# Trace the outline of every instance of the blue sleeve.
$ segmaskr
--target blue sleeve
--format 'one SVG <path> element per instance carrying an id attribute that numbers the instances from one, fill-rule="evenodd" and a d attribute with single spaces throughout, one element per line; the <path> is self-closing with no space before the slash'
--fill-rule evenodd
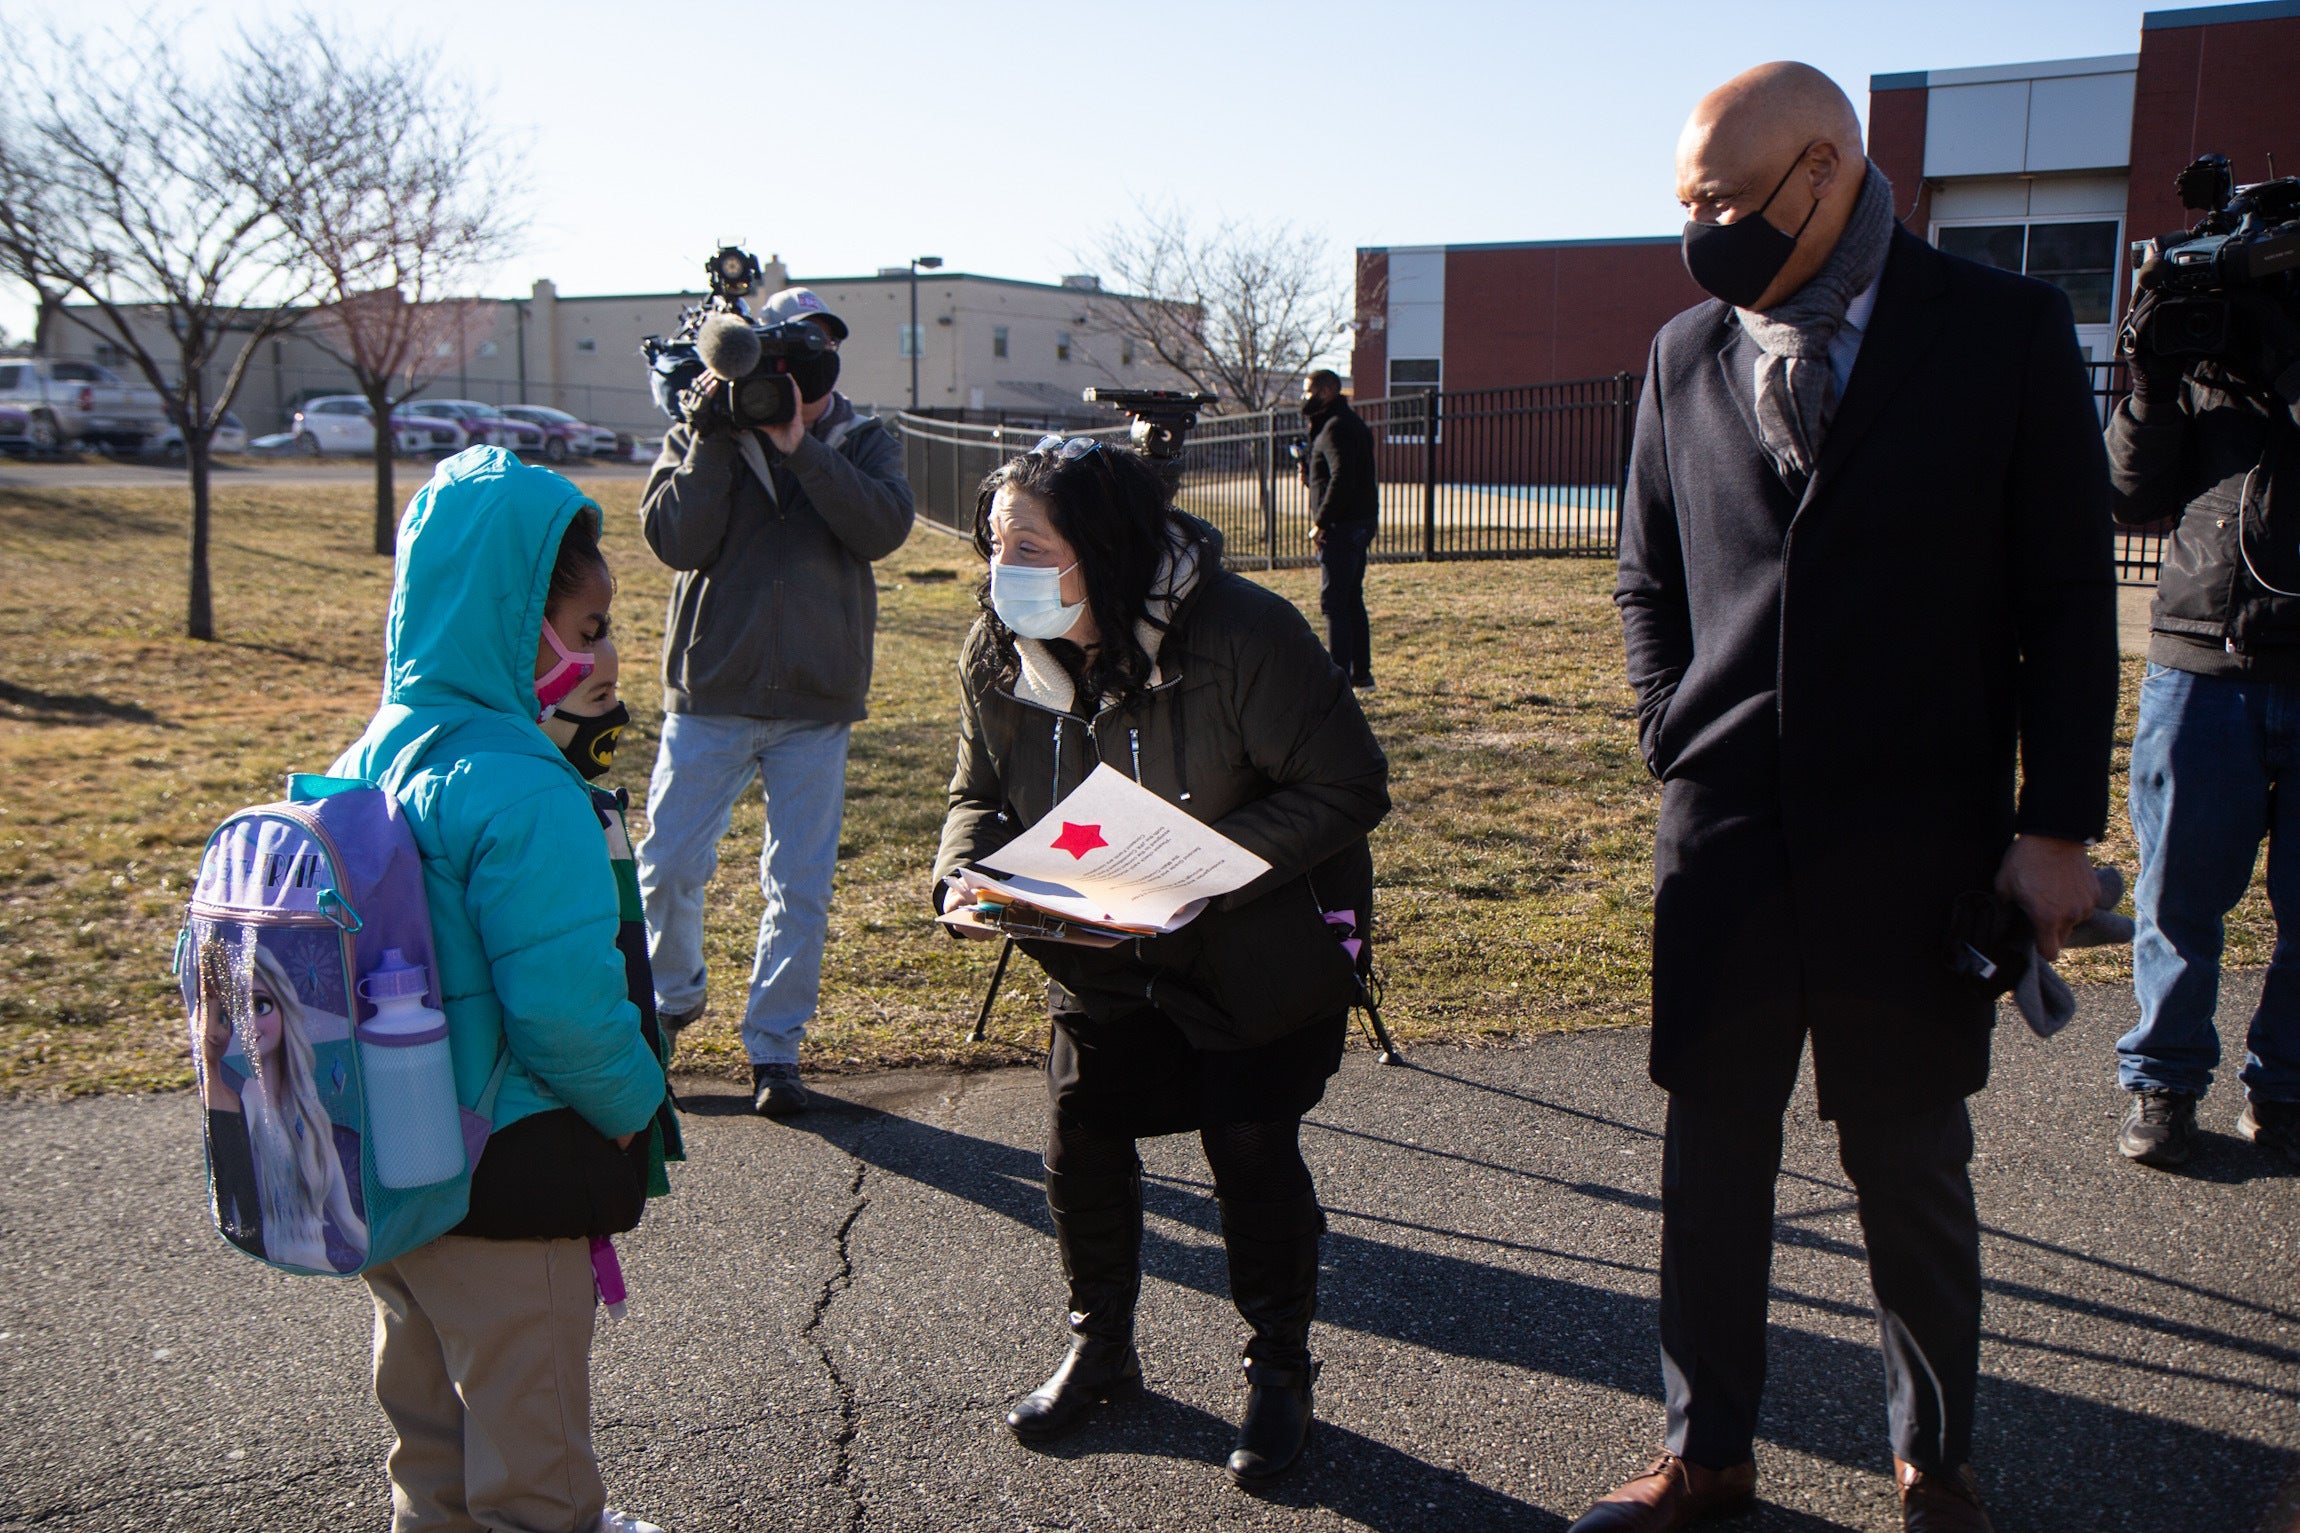
<path id="1" fill-rule="evenodd" d="M 494 780 L 485 806 L 472 805 L 464 903 L 485 954 L 512 1058 L 604 1134 L 613 1137 L 644 1130 L 665 1096 L 665 1073 L 642 1035 L 638 1012 L 628 995 L 624 958 L 617 946 L 621 904 L 599 822 L 579 786 L 553 763 L 498 756 L 488 763 Z"/>

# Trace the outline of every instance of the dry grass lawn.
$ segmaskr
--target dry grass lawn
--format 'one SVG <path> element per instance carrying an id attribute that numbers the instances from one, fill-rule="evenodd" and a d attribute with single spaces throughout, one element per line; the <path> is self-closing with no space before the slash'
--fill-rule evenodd
<path id="1" fill-rule="evenodd" d="M 168 963 L 187 883 L 208 830 L 231 809 L 277 795 L 285 772 L 321 768 L 361 727 L 374 702 L 389 568 L 365 550 L 364 486 L 280 486 L 252 473 L 219 489 L 216 531 L 218 642 L 180 638 L 184 495 L 174 490 L 0 491 L 0 966 L 0 1090 L 46 1095 L 184 1085 L 189 1077 Z M 1644 1007 L 1649 843 L 1658 794 L 1638 763 L 1605 564 L 1562 561 L 1376 566 L 1368 581 L 1381 683 L 1367 709 L 1392 758 L 1396 811 L 1376 839 L 1389 1020 L 1403 1040 L 1501 1040 L 1547 1029 L 1638 1020 Z M 804 1062 L 812 1069 L 1010 1062 L 1035 1056 L 1044 1032 L 1026 962 L 1016 964 L 986 1045 L 965 1038 L 994 950 L 951 941 L 930 921 L 923 889 L 951 759 L 954 655 L 971 613 L 972 556 L 960 542 L 924 528 L 882 568 L 879 668 L 870 721 L 856 731 L 822 1010 Z M 612 780 L 641 794 L 653 753 L 661 615 L 669 578 L 637 536 L 634 480 L 592 485 L 609 514 L 608 550 L 618 569 L 627 694 L 637 718 Z M 688 1065 L 739 1070 L 735 1030 L 760 902 L 754 871 L 762 815 L 755 798 L 738 814 L 711 901 L 712 1015 L 684 1044 Z M 2264 962 L 2273 928 L 2257 888 L 2231 925 L 2231 962 Z M 1314 571 L 1257 576 L 1314 611 Z M 2119 978 L 2121 956 L 2079 962 L 2084 978 Z M 2130 866 L 2122 825 L 2107 854 Z"/>

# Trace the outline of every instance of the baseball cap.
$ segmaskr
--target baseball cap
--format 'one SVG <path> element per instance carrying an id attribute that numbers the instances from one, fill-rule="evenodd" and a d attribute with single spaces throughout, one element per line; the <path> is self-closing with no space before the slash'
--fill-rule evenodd
<path id="1" fill-rule="evenodd" d="M 836 340 L 844 341 L 849 333 L 847 325 L 812 291 L 804 287 L 785 287 L 769 297 L 757 309 L 757 318 L 766 323 L 780 323 L 804 319 L 819 319 Z"/>

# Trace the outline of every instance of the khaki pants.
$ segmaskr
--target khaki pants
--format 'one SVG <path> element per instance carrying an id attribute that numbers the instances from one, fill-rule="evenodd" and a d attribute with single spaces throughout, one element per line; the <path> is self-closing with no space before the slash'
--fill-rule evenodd
<path id="1" fill-rule="evenodd" d="M 374 1385 L 397 1439 L 388 1459 L 396 1533 L 592 1533 L 606 1500 L 591 1439 L 589 1372 L 596 1294 L 587 1241 L 576 1239 L 499 1241 L 446 1236 L 364 1274 L 375 1302 Z"/>

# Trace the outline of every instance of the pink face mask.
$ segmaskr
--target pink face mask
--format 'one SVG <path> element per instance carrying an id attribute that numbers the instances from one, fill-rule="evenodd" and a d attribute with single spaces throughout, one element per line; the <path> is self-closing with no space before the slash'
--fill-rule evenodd
<path id="1" fill-rule="evenodd" d="M 595 658 L 593 652 L 574 652 L 566 648 L 549 623 L 542 625 L 542 638 L 557 655 L 557 663 L 535 680 L 534 689 L 541 711 L 538 719 L 548 718 L 557 705 L 579 688 L 595 670 Z"/>

